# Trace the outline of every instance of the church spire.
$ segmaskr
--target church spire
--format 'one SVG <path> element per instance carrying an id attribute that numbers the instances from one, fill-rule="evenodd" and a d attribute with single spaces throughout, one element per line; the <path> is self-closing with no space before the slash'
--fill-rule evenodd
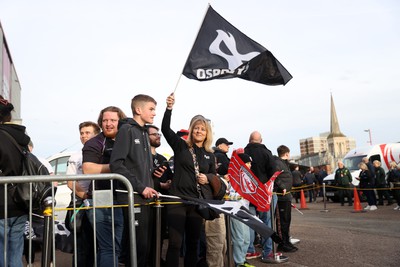
<path id="1" fill-rule="evenodd" d="M 331 112 L 330 129 L 330 133 L 328 137 L 328 138 L 339 137 L 344 137 L 346 136 L 342 133 L 341 133 L 337 116 L 334 103 L 332 93 L 331 95 Z"/>

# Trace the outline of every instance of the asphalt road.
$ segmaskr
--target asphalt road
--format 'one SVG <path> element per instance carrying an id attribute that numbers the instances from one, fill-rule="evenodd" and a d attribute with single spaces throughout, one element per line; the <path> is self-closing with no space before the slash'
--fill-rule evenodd
<path id="1" fill-rule="evenodd" d="M 397 205 L 387 206 L 377 206 L 379 210 L 359 213 L 354 213 L 354 207 L 342 206 L 338 203 L 327 203 L 325 212 L 324 206 L 322 202 L 315 203 L 306 203 L 308 210 L 301 210 L 304 214 L 304 216 L 292 208 L 292 214 L 291 235 L 295 238 L 301 239 L 300 243 L 296 245 L 299 249 L 298 252 L 282 254 L 289 257 L 288 262 L 278 264 L 286 266 L 339 266 L 343 267 L 348 266 L 400 266 L 400 212 L 392 209 Z M 259 259 L 256 259 L 248 261 L 255 266 L 265 266 L 269 264 L 261 263 Z"/>
<path id="2" fill-rule="evenodd" d="M 291 235 L 301 240 L 296 246 L 300 249 L 296 252 L 282 254 L 289 257 L 288 262 L 277 264 L 266 264 L 257 259 L 248 260 L 250 263 L 256 266 L 278 265 L 299 267 L 304 266 L 338 266 L 342 267 L 351 266 L 400 266 L 400 212 L 392 209 L 397 205 L 387 206 L 378 206 L 378 210 L 366 212 L 354 212 L 354 207 L 342 206 L 338 203 L 327 203 L 325 211 L 323 203 L 319 197 L 317 203 L 307 203 L 307 209 L 302 211 L 304 216 L 292 208 L 292 216 Z M 56 251 L 56 267 L 71 267 L 71 255 Z M 35 266 L 39 266 L 40 253 L 37 253 Z"/>

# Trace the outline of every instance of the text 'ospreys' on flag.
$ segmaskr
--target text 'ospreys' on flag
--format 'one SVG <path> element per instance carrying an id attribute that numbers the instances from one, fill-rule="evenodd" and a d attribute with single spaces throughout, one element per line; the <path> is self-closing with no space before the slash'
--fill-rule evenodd
<path id="1" fill-rule="evenodd" d="M 205 17 L 194 44 L 184 67 L 183 73 L 187 78 L 205 81 L 215 79 L 240 78 L 268 85 L 284 85 L 293 77 L 274 56 L 271 52 L 245 35 L 227 21 L 209 6 Z"/>

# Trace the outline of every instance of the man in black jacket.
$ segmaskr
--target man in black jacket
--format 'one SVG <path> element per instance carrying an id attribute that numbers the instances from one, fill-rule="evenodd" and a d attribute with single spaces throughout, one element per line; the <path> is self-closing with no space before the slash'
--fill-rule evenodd
<path id="1" fill-rule="evenodd" d="M 126 116 L 119 107 L 110 106 L 101 110 L 98 119 L 98 124 L 102 130 L 99 134 L 86 141 L 82 149 L 82 170 L 84 174 L 89 174 L 110 173 L 110 158 L 112 153 L 116 135 L 118 131 L 118 124 L 120 120 L 126 118 Z M 123 217 L 121 208 L 110 209 L 112 208 L 99 208 L 97 209 L 88 209 L 86 212 L 87 218 L 94 229 L 96 229 L 97 247 L 97 266 L 102 267 L 108 267 L 118 264 L 118 258 L 122 247 L 121 242 L 123 227 Z M 98 192 L 104 192 L 111 189 L 110 181 L 103 180 L 92 181 L 85 195 L 91 205 L 95 206 L 94 199 L 101 199 L 101 197 L 91 197 Z M 98 206 L 107 206 L 112 203 L 107 203 L 107 205 L 101 204 L 95 204 Z M 90 265 L 83 265 L 78 261 L 78 267 Z M 118 204 L 115 198 L 113 200 L 114 204 Z M 112 214 L 114 214 L 114 221 L 111 220 Z M 89 264 L 84 262 L 82 264 Z"/>
<path id="2" fill-rule="evenodd" d="M 159 195 L 154 188 L 154 184 L 152 175 L 153 171 L 153 162 L 146 124 L 152 124 L 155 116 L 156 102 L 153 98 L 147 95 L 139 94 L 132 99 L 131 106 L 133 118 L 121 126 L 116 137 L 113 151 L 110 162 L 110 168 L 113 173 L 117 173 L 126 177 L 132 185 L 135 192 L 139 193 L 143 199 L 150 199 Z M 155 251 L 152 247 L 153 235 L 153 229 L 155 225 L 155 218 L 150 205 L 142 205 L 139 212 L 134 218 L 139 221 L 136 230 L 136 242 L 138 261 L 136 266 L 153 266 L 152 261 L 155 257 L 150 255 Z M 128 228 L 129 223 L 127 209 L 124 209 L 124 228 Z M 127 203 L 126 194 L 117 195 L 118 202 L 123 203 Z M 126 266 L 130 266 L 130 260 L 128 257 L 125 262 Z M 124 238 L 130 235 L 125 234 Z M 120 190 L 125 188 L 120 186 Z"/>
<path id="3" fill-rule="evenodd" d="M 223 177 L 227 180 L 229 179 L 227 177 L 229 165 L 230 160 L 227 154 L 229 150 L 229 146 L 233 144 L 233 142 L 229 142 L 226 138 L 220 138 L 216 141 L 215 145 L 216 147 L 214 150 L 214 154 L 216 158 L 217 164 L 217 173 Z"/>
<path id="4" fill-rule="evenodd" d="M 30 137 L 25 134 L 25 127 L 23 126 L 10 123 L 11 119 L 11 112 L 14 108 L 12 104 L 0 96 L 0 180 L 2 176 L 17 176 L 21 175 L 22 169 L 21 163 L 22 159 L 22 154 L 12 142 L 12 141 L 5 132 L 12 136 L 21 147 L 27 150 Z M 24 235 L 25 223 L 27 220 L 27 212 L 18 207 L 14 202 L 10 194 L 7 195 L 7 234 L 8 246 L 5 252 L 4 243 L 5 223 L 6 221 L 4 212 L 5 208 L 4 195 L 4 185 L 0 185 L 0 190 L 0 265 L 3 266 L 4 260 L 4 251 L 7 255 L 7 266 L 23 266 L 22 257 L 24 246 Z"/>
<path id="5" fill-rule="evenodd" d="M 274 186 L 274 192 L 276 192 L 278 196 L 278 206 L 281 231 L 283 243 L 279 244 L 278 250 L 286 252 L 293 252 L 297 251 L 297 247 L 293 246 L 290 241 L 290 237 L 289 235 L 290 231 L 291 217 L 291 205 L 292 197 L 290 192 L 292 188 L 293 180 L 292 174 L 289 167 L 290 149 L 286 146 L 282 145 L 277 148 L 278 158 L 276 158 L 276 164 L 277 170 L 282 170 L 283 172 L 276 178 Z"/>
<path id="6" fill-rule="evenodd" d="M 261 182 L 265 184 L 272 176 L 276 170 L 276 164 L 273 156 L 271 152 L 262 142 L 262 136 L 257 130 L 251 133 L 249 140 L 249 144 L 244 149 L 245 153 L 252 157 L 252 161 L 251 170 Z M 261 260 L 267 262 L 271 256 L 272 248 L 272 242 L 271 238 L 262 240 L 263 251 L 261 256 L 256 252 L 253 244 L 254 240 L 254 231 L 250 228 L 250 243 L 248 251 L 246 258 L 249 259 L 256 257 L 262 256 Z M 260 212 L 259 215 L 260 218 L 267 226 L 272 227 L 270 212 Z M 275 210 L 276 202 L 276 195 L 272 201 L 273 201 L 271 210 Z M 254 205 L 250 204 L 250 211 L 255 215 L 256 213 Z"/>
<path id="7" fill-rule="evenodd" d="M 271 152 L 262 142 L 262 136 L 257 130 L 250 134 L 249 143 L 245 148 L 245 153 L 251 156 L 253 161 L 252 160 L 252 165 L 251 169 L 253 172 L 262 183 L 266 183 L 272 176 L 276 170 L 276 164 L 273 156 Z"/>

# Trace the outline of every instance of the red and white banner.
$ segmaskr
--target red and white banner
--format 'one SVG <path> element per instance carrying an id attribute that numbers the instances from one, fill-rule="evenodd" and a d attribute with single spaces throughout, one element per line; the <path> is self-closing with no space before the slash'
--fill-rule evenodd
<path id="1" fill-rule="evenodd" d="M 230 182 L 235 191 L 245 199 L 249 201 L 256 206 L 258 211 L 266 212 L 269 211 L 272 199 L 273 187 L 276 177 L 282 172 L 280 171 L 275 172 L 273 176 L 270 178 L 266 184 L 261 183 L 259 180 L 239 157 L 237 151 L 233 151 L 230 161 L 228 172 L 230 176 Z"/>

